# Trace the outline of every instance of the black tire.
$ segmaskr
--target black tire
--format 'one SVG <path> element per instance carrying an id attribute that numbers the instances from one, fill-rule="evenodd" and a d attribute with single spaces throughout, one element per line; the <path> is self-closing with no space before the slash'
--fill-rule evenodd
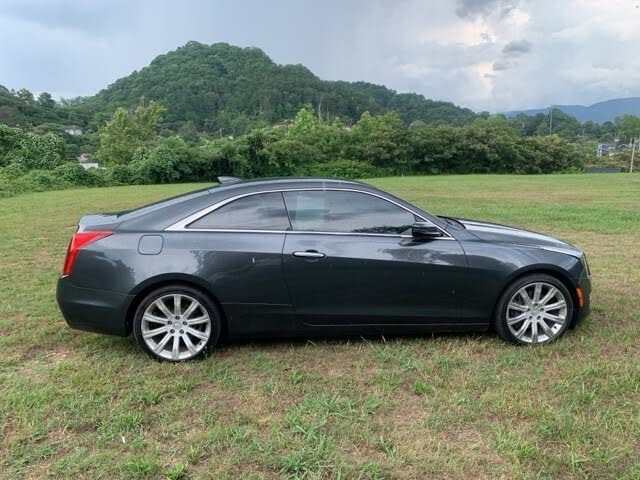
<path id="1" fill-rule="evenodd" d="M 169 285 L 158 288 L 146 295 L 139 304 L 135 313 L 133 325 L 133 330 L 135 338 L 138 344 L 143 351 L 152 358 L 159 361 L 169 361 L 174 362 L 187 361 L 208 356 L 217 343 L 220 337 L 222 317 L 220 311 L 210 297 L 198 289 L 183 285 Z M 210 333 L 207 341 L 197 354 L 193 355 L 189 352 L 182 352 L 189 357 L 175 359 L 160 355 L 152 350 L 143 337 L 142 329 L 143 327 L 143 317 L 146 311 L 156 300 L 171 295 L 179 295 L 196 300 L 209 317 L 210 325 Z M 159 337 L 165 334 L 160 332 Z M 197 310 L 202 313 L 203 310 Z"/>
<path id="2" fill-rule="evenodd" d="M 504 292 L 497 303 L 492 322 L 493 327 L 501 338 L 513 344 L 544 344 L 552 342 L 561 336 L 566 330 L 571 322 L 574 310 L 572 295 L 563 283 L 555 277 L 545 274 L 531 274 L 520 278 L 514 281 Z M 508 305 L 513 296 L 520 290 L 535 283 L 541 283 L 551 285 L 557 289 L 564 297 L 566 305 L 566 313 L 564 323 L 560 325 L 552 338 L 546 340 L 533 342 L 529 341 L 524 341 L 515 336 L 507 323 Z M 524 324 L 515 324 L 515 328 Z M 535 335 L 530 335 L 531 339 Z M 530 315 L 527 311 L 526 315 Z"/>

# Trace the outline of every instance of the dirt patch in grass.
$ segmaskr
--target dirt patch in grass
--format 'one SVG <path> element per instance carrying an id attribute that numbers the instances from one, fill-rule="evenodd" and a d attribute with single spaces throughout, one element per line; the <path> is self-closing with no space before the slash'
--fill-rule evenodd
<path id="1" fill-rule="evenodd" d="M 48 350 L 41 348 L 37 348 L 23 353 L 20 358 L 19 362 L 20 366 L 18 372 L 22 375 L 28 375 L 36 369 L 45 368 L 47 369 L 54 368 L 59 364 L 67 360 L 71 354 L 70 350 L 58 347 L 52 350 Z"/>

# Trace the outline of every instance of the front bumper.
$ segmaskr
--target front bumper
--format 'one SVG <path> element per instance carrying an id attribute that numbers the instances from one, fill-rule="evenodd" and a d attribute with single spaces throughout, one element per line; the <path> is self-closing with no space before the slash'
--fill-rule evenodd
<path id="1" fill-rule="evenodd" d="M 59 277 L 56 294 L 58 305 L 67 324 L 72 328 L 92 332 L 123 336 L 127 336 L 129 332 L 126 320 L 126 314 L 134 296 L 79 287 L 73 284 L 68 277 Z"/>
<path id="2" fill-rule="evenodd" d="M 591 313 L 591 290 L 592 292 L 591 280 L 589 276 L 584 275 L 576 282 L 576 286 L 581 289 L 583 298 L 583 306 L 576 308 L 576 312 L 572 322 L 571 327 L 573 327 L 580 321 L 586 317 Z"/>

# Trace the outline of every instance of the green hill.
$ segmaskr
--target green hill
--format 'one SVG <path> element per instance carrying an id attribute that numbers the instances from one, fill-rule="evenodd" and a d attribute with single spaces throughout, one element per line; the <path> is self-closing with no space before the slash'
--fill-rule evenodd
<path id="1" fill-rule="evenodd" d="M 339 118 L 347 122 L 355 122 L 365 110 L 379 114 L 394 108 L 407 123 L 419 120 L 429 123 L 443 123 L 459 125 L 470 123 L 478 116 L 470 110 L 458 107 L 451 103 L 433 101 L 416 94 L 399 94 L 385 87 L 362 82 L 323 81 L 302 65 L 277 65 L 259 48 L 241 48 L 222 43 L 207 45 L 195 42 L 190 42 L 176 50 L 157 57 L 146 67 L 118 80 L 85 102 L 82 106 L 95 112 L 94 122 L 103 120 L 118 106 L 135 106 L 143 96 L 147 100 L 156 100 L 168 109 L 164 116 L 170 128 L 191 121 L 200 130 L 234 132 L 243 131 L 259 122 L 271 124 L 292 118 L 303 105 L 310 104 L 325 119 Z"/>

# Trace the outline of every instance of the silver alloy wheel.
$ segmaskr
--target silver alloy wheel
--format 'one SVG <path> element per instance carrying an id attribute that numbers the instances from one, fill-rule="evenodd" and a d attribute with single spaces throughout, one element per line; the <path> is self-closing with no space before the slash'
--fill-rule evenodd
<path id="1" fill-rule="evenodd" d="M 512 334 L 521 342 L 530 344 L 545 343 L 557 338 L 562 332 L 567 319 L 567 303 L 564 294 L 557 288 L 551 284 L 544 282 L 534 282 L 519 289 L 511 298 L 507 306 L 506 318 L 508 327 Z"/>
<path id="2" fill-rule="evenodd" d="M 169 294 L 156 299 L 148 306 L 143 315 L 141 323 L 141 332 L 144 340 L 149 349 L 162 358 L 175 361 L 189 359 L 199 354 L 205 347 L 211 335 L 211 320 L 206 310 L 196 299 L 184 294 Z"/>

